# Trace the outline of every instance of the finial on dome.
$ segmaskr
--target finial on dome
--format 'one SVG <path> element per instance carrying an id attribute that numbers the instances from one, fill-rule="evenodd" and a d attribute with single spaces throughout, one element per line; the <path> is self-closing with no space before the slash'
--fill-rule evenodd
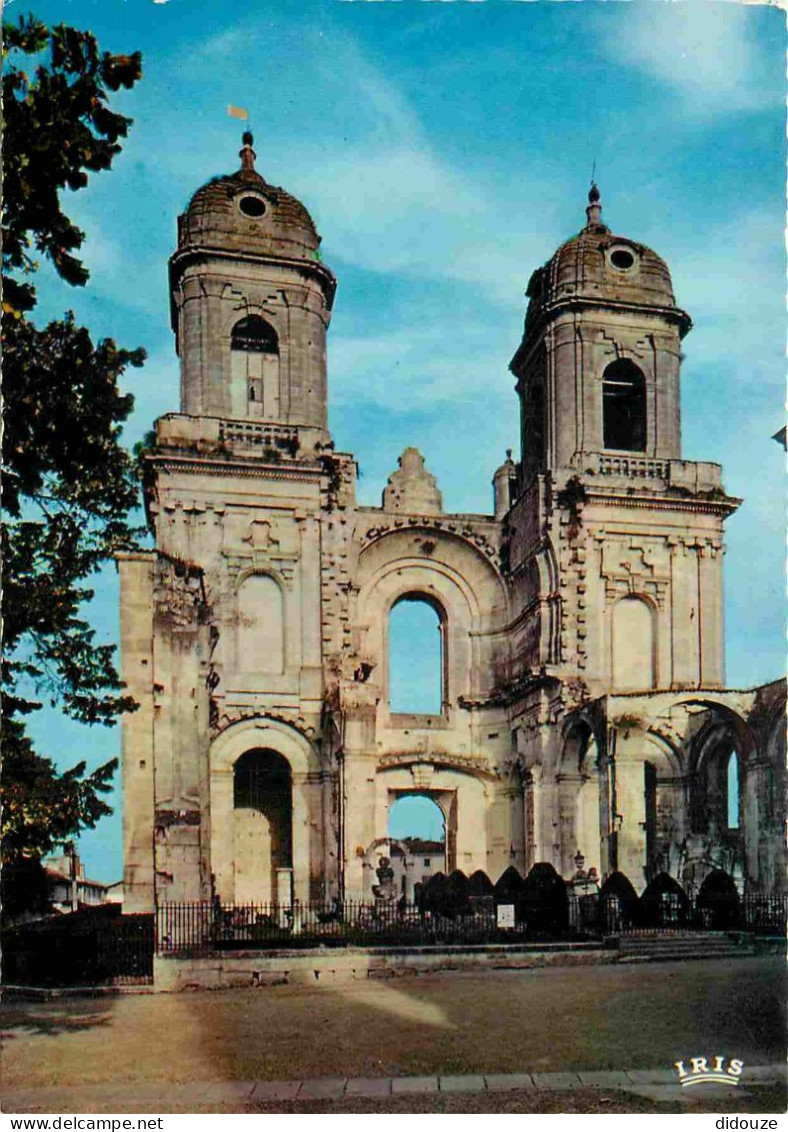
<path id="1" fill-rule="evenodd" d="M 595 180 L 592 180 L 588 196 L 589 203 L 586 209 L 587 221 L 589 227 L 601 224 L 601 217 L 600 192 Z"/>
<path id="2" fill-rule="evenodd" d="M 252 147 L 254 140 L 251 131 L 245 131 L 242 136 L 242 140 L 243 146 L 239 153 L 241 160 L 241 167 L 242 171 L 250 171 L 254 172 L 255 167 L 254 165 L 256 154 Z"/>

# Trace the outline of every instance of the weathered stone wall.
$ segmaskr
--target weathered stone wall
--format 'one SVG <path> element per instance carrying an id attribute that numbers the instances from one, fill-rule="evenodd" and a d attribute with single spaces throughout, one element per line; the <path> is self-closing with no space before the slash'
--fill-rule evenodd
<path id="1" fill-rule="evenodd" d="M 742 887 L 773 889 L 785 884 L 785 682 L 752 692 L 724 691 L 722 602 L 723 522 L 739 503 L 724 493 L 719 465 L 682 460 L 679 423 L 680 342 L 691 322 L 675 304 L 667 266 L 649 249 L 609 233 L 593 200 L 587 227 L 532 276 L 523 340 L 512 362 L 521 402 L 522 452 L 495 471 L 492 515 L 445 514 L 439 486 L 416 448 L 406 448 L 377 508 L 356 506 L 354 459 L 334 451 L 326 422 L 326 341 L 336 281 L 317 255 L 319 238 L 303 205 L 255 173 L 251 142 L 244 143 L 241 171 L 199 189 L 180 224 L 179 247 L 171 262 L 172 316 L 182 367 L 181 412 L 161 418 L 147 462 L 146 501 L 157 551 L 120 556 L 123 676 L 141 708 L 123 721 L 127 908 L 149 910 L 156 900 L 250 900 L 258 854 L 261 899 L 371 898 L 379 847 L 387 842 L 389 807 L 407 793 L 432 797 L 445 816 L 447 868 L 499 875 L 512 863 L 524 873 L 542 860 L 571 877 L 578 851 L 600 879 L 618 868 L 641 890 L 661 871 L 695 890 L 711 869 L 722 868 Z M 426 600 L 439 617 L 443 668 L 440 710 L 428 715 L 391 710 L 388 617 L 402 598 Z M 287 764 L 290 796 L 282 800 L 276 852 L 252 809 L 237 808 L 234 779 L 237 760 L 254 751 L 272 752 Z M 249 374 L 232 349 L 232 327 L 249 315 L 263 318 L 273 334 L 263 382 L 279 382 L 271 400 L 249 401 Z M 605 449 L 605 417 L 618 394 L 608 372 L 640 375 L 619 387 L 637 421 L 627 450 Z M 730 751 L 736 751 L 740 778 L 738 818 L 727 820 Z M 258 202 L 249 214 L 240 207 L 250 194 Z"/>

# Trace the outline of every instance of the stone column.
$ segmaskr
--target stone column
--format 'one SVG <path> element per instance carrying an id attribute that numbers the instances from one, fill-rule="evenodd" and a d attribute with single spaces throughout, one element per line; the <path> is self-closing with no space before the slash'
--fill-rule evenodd
<path id="1" fill-rule="evenodd" d="M 129 692 L 140 706 L 136 712 L 122 716 L 122 764 L 124 799 L 123 814 L 124 858 L 124 907 L 127 912 L 153 912 L 155 900 L 153 846 L 154 783 L 153 721 L 154 717 L 153 688 L 153 591 L 155 554 L 148 552 L 124 552 L 117 555 L 120 584 L 121 633 L 121 675 Z"/>
<path id="2" fill-rule="evenodd" d="M 671 565 L 671 606 L 672 618 L 671 629 L 673 686 L 690 688 L 699 686 L 700 676 L 699 653 L 699 634 L 700 616 L 697 557 L 694 549 L 682 543 L 672 548 Z"/>
<path id="3" fill-rule="evenodd" d="M 615 801 L 619 827 L 617 835 L 618 851 L 618 869 L 628 877 L 637 891 L 641 892 L 645 886 L 646 845 L 644 760 L 639 749 L 639 733 L 635 731 L 618 734 L 615 763 Z"/>
<path id="4" fill-rule="evenodd" d="M 222 903 L 231 904 L 235 899 L 234 858 L 235 854 L 234 807 L 234 771 L 232 766 L 211 769 L 211 868 L 215 878 L 215 891 L 221 899 Z"/>
<path id="5" fill-rule="evenodd" d="M 722 687 L 724 683 L 723 591 L 722 572 L 722 553 L 709 542 L 700 549 L 698 562 L 699 574 L 700 614 L 701 682 L 703 687 Z"/>
<path id="6" fill-rule="evenodd" d="M 294 773 L 292 775 L 292 849 L 293 895 L 294 900 L 300 902 L 308 902 L 310 898 L 311 830 L 309 816 L 313 812 L 311 804 L 312 796 L 316 791 L 308 773 Z"/>
<path id="7" fill-rule="evenodd" d="M 348 900 L 362 900 L 364 896 L 363 853 L 375 838 L 376 807 L 375 791 L 376 781 L 375 730 L 376 709 L 374 689 L 367 684 L 343 688 L 342 702 L 346 712 L 344 746 L 344 826 L 345 895 Z"/>

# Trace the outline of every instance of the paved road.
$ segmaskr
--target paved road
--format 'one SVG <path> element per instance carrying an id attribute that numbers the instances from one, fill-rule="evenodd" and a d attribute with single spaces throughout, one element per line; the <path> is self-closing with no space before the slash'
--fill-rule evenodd
<path id="1" fill-rule="evenodd" d="M 699 1053 L 718 1053 L 753 1065 L 781 1062 L 785 1051 L 785 968 L 779 957 L 673 963 L 399 978 L 391 981 L 293 987 L 9 1004 L 4 1010 L 3 1086 L 6 1090 L 125 1085 L 151 1088 L 168 1084 L 280 1081 L 296 1078 L 383 1077 L 653 1069 Z"/>

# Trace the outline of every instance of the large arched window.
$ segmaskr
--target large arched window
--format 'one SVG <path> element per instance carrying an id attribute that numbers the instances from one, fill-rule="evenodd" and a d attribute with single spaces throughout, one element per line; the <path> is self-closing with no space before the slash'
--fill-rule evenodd
<path id="1" fill-rule="evenodd" d="M 389 705 L 391 713 L 441 714 L 443 702 L 443 628 L 440 615 L 432 603 L 417 595 L 402 597 L 392 608 L 389 617 Z"/>
<path id="2" fill-rule="evenodd" d="M 268 420 L 278 420 L 280 416 L 279 361 L 279 348 L 277 336 L 273 327 L 261 317 L 255 315 L 244 318 L 233 327 L 231 338 L 231 362 L 232 408 L 234 415 L 259 417 Z"/>
<path id="3" fill-rule="evenodd" d="M 248 577 L 242 582 L 238 592 L 238 616 L 237 639 L 239 670 L 246 672 L 281 674 L 284 669 L 284 616 L 282 591 L 276 580 L 268 575 L 256 574 Z"/>
<path id="4" fill-rule="evenodd" d="M 640 452 L 646 450 L 646 405 L 644 376 L 635 364 L 627 359 L 618 359 L 607 367 L 603 375 L 603 443 L 605 449 Z"/>

